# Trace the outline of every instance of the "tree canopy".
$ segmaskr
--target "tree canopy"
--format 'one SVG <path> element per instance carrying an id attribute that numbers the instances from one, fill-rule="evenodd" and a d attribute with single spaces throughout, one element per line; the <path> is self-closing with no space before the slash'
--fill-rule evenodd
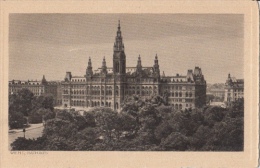
<path id="1" fill-rule="evenodd" d="M 85 112 L 81 115 L 77 112 L 73 111 L 63 110 L 58 111 L 55 118 L 48 119 L 45 125 L 43 136 L 39 139 L 33 140 L 16 140 L 12 145 L 12 149 L 45 150 L 79 150 L 102 151 L 211 151 L 239 151 L 243 150 L 244 138 L 243 140 L 244 130 L 243 124 L 244 119 L 244 115 L 243 101 L 238 101 L 234 103 L 232 107 L 226 109 L 219 107 L 213 107 L 207 106 L 203 108 L 181 110 L 176 110 L 170 106 L 163 104 L 163 99 L 157 97 L 153 97 L 149 99 L 143 99 L 137 96 L 127 98 L 123 105 L 122 111 L 119 113 L 109 108 L 104 107 L 94 108 Z M 23 143 L 20 148 L 17 144 Z"/>

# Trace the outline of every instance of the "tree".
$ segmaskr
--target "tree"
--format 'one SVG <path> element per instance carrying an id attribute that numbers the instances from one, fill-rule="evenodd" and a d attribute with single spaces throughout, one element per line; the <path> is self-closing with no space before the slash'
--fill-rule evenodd
<path id="1" fill-rule="evenodd" d="M 50 119 L 55 118 L 55 113 L 49 109 L 41 108 L 37 110 L 38 111 L 33 112 L 32 111 L 29 117 L 29 122 L 34 124 L 38 123 L 42 123 L 43 121 L 46 122 L 46 120 Z"/>
<path id="2" fill-rule="evenodd" d="M 167 120 L 163 122 L 157 127 L 156 127 L 155 131 L 155 135 L 156 139 L 160 141 L 167 137 L 172 133 L 173 129 L 170 124 L 169 124 Z"/>
<path id="3" fill-rule="evenodd" d="M 222 121 L 222 120 L 225 116 L 225 109 L 224 109 L 220 107 L 215 106 L 213 107 L 209 107 L 205 109 L 204 114 L 205 119 L 205 123 L 211 127 L 214 126 L 215 122 L 219 122 Z"/>
<path id="4" fill-rule="evenodd" d="M 87 127 L 95 127 L 96 123 L 95 122 L 95 117 L 93 112 L 84 112 L 83 115 L 84 116 L 86 121 Z"/>
<path id="5" fill-rule="evenodd" d="M 43 119 L 45 123 L 47 120 L 55 118 L 55 114 L 56 115 L 54 111 L 52 111 L 49 109 L 41 109 L 45 111 L 40 113 L 44 114 L 43 115 Z"/>
<path id="6" fill-rule="evenodd" d="M 23 128 L 25 123 L 26 125 L 27 123 L 27 121 L 23 114 L 24 113 L 12 111 L 9 110 L 9 125 L 10 129 L 12 129 Z"/>
<path id="7" fill-rule="evenodd" d="M 73 115 L 69 112 L 68 112 L 65 110 L 57 110 L 56 113 L 56 118 L 67 121 L 69 121 L 73 122 L 74 120 Z"/>
<path id="8" fill-rule="evenodd" d="M 21 112 L 24 116 L 28 116 L 28 115 L 32 108 L 33 93 L 30 90 L 23 88 L 17 94 L 11 95 L 9 97 L 9 111 L 17 112 Z"/>
<path id="9" fill-rule="evenodd" d="M 73 136 L 78 132 L 78 128 L 76 124 L 67 120 L 63 120 L 58 118 L 56 118 L 47 121 L 43 131 L 43 136 L 51 137 L 52 136 L 56 136 L 60 137 L 69 138 Z"/>
<path id="10" fill-rule="evenodd" d="M 35 96 L 32 102 L 32 112 L 36 111 L 41 108 L 48 109 L 50 109 L 52 112 L 54 109 L 54 104 L 53 106 L 54 99 L 52 95 L 50 94 L 44 94 L 42 95 L 35 97 L 37 96 Z"/>
<path id="11" fill-rule="evenodd" d="M 187 137 L 178 132 L 172 132 L 165 140 L 160 143 L 162 144 L 160 144 L 163 150 L 170 151 L 184 151 L 188 149 L 189 141 Z"/>
<path id="12" fill-rule="evenodd" d="M 45 150 L 46 144 L 46 138 L 44 137 L 40 137 L 36 139 L 26 139 L 22 137 L 18 137 L 11 145 L 12 150 Z"/>

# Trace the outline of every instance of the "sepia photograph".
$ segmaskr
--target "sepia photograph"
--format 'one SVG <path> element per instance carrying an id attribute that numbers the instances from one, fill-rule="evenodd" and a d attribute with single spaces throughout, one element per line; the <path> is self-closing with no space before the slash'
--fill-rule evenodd
<path id="1" fill-rule="evenodd" d="M 9 39 L 9 141 L 11 150 L 48 150 L 125 151 L 243 151 L 244 133 L 244 83 L 243 58 L 244 30 L 243 25 L 244 17 L 240 14 L 90 14 L 10 14 Z"/>
<path id="2" fill-rule="evenodd" d="M 104 167 L 154 168 L 161 167 L 192 168 L 247 167 L 252 168 L 257 166 L 259 99 L 259 10 L 256 2 L 195 2 L 191 3 L 173 2 L 161 3 L 157 0 L 152 3 L 143 2 L 90 1 L 92 2 L 54 2 L 49 4 L 42 2 L 3 2 L 1 8 L 1 30 L 0 53 L 1 66 L 0 71 L 1 135 L 0 166 L 20 168 L 31 167 L 55 167 L 59 168 Z"/>

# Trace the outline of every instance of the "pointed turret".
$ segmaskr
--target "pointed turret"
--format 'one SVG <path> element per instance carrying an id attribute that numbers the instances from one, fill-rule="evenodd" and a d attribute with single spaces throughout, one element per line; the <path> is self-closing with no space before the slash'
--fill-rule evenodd
<path id="1" fill-rule="evenodd" d="M 230 73 L 229 72 L 228 77 L 226 81 L 226 85 L 230 85 L 231 86 L 232 85 L 232 81 Z"/>
<path id="2" fill-rule="evenodd" d="M 119 19 L 117 34 L 114 45 L 114 51 L 124 51 L 124 45 L 122 41 L 121 29 L 120 25 L 120 21 Z"/>
<path id="3" fill-rule="evenodd" d="M 45 76 L 44 74 L 41 82 L 43 84 L 47 84 L 47 79 L 46 81 Z"/>
<path id="4" fill-rule="evenodd" d="M 165 77 L 165 74 L 163 70 L 162 77 Z"/>
<path id="5" fill-rule="evenodd" d="M 156 54 L 154 62 L 154 67 L 153 65 L 154 71 L 154 73 L 155 77 L 159 77 L 160 75 L 160 71 L 158 62 L 158 58 L 157 54 Z"/>
<path id="6" fill-rule="evenodd" d="M 91 59 L 89 56 L 88 66 L 86 70 L 86 75 L 87 77 L 91 77 L 93 75 L 92 64 Z"/>
<path id="7" fill-rule="evenodd" d="M 103 74 L 107 74 L 107 68 L 106 64 L 105 55 L 102 62 L 102 69 L 101 73 Z"/>
<path id="8" fill-rule="evenodd" d="M 136 69 L 137 74 L 141 74 L 142 69 L 141 58 L 139 54 L 138 59 Z"/>

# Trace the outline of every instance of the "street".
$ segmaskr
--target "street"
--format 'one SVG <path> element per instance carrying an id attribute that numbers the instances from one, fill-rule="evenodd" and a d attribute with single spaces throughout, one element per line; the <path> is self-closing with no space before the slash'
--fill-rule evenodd
<path id="1" fill-rule="evenodd" d="M 44 128 L 42 123 L 38 124 L 30 124 L 30 126 L 31 127 L 27 128 L 26 127 L 25 138 L 29 139 L 33 139 L 33 138 L 35 139 L 41 136 L 42 134 L 43 128 Z M 8 136 L 9 140 L 8 138 L 9 144 L 9 149 L 11 149 L 11 143 L 15 141 L 18 137 L 22 137 L 24 136 L 23 129 L 12 129 L 14 130 L 9 130 Z"/>

